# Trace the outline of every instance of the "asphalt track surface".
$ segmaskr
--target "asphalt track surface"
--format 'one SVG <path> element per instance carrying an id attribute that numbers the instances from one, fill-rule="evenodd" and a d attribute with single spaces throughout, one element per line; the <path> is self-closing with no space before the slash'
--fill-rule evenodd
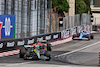
<path id="1" fill-rule="evenodd" d="M 27 66 L 34 67 L 45 67 L 43 66 L 48 67 L 46 66 L 51 67 L 100 67 L 98 66 L 99 64 L 99 57 L 100 45 L 100 41 L 99 43 L 100 39 L 100 34 L 94 34 L 94 40 L 87 41 L 83 40 L 77 40 L 71 41 L 67 43 L 58 45 L 53 47 L 51 57 L 52 55 L 52 57 L 51 61 L 38 60 L 32 61 L 34 60 L 25 60 L 21 58 L 19 58 L 19 55 L 15 55 L 11 56 L 3 57 L 0 58 L 0 67 L 29 67 Z M 76 51 L 71 53 L 70 53 L 71 51 Z M 83 48 L 85 49 L 80 49 Z M 87 48 L 84 48 L 85 47 Z M 67 53 L 69 54 L 66 54 Z"/>

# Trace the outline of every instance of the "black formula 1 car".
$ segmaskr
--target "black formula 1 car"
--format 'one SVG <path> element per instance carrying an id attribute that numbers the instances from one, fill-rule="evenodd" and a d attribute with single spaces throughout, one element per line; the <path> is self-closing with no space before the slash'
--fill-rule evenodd
<path id="1" fill-rule="evenodd" d="M 43 60 L 50 61 L 51 57 L 51 55 L 50 57 L 51 52 L 44 49 L 45 47 L 45 45 L 44 45 L 40 47 L 35 47 L 31 45 L 23 45 L 25 46 L 21 49 L 20 50 L 20 55 L 19 53 L 20 58 L 24 58 L 24 60 L 28 59 L 39 60 L 39 59 Z"/>
<path id="2" fill-rule="evenodd" d="M 73 35 L 72 39 L 75 40 L 87 40 L 94 39 L 93 33 L 92 35 L 89 31 L 84 31 L 80 33 L 78 33 Z"/>

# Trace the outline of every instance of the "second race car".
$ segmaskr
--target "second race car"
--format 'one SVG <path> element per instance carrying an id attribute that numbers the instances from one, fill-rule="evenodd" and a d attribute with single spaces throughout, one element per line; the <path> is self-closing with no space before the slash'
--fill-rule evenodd
<path id="1" fill-rule="evenodd" d="M 89 31 L 84 31 L 80 33 L 78 33 L 73 35 L 72 39 L 75 40 L 87 40 L 94 39 L 93 33 L 92 35 Z"/>

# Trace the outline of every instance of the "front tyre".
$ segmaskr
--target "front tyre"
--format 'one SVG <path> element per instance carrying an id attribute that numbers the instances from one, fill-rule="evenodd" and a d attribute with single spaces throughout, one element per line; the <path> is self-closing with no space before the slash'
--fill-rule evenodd
<path id="1" fill-rule="evenodd" d="M 20 55 L 19 53 L 20 58 L 24 58 L 25 51 L 24 47 L 23 49 L 20 49 Z"/>
<path id="2" fill-rule="evenodd" d="M 46 61 L 50 61 L 51 59 L 51 55 L 50 57 L 51 52 L 50 51 L 46 51 L 44 55 L 44 56 L 48 56 L 47 57 Z"/>
<path id="3" fill-rule="evenodd" d="M 76 37 L 75 33 L 72 38 L 74 41 L 75 36 Z"/>
<path id="4" fill-rule="evenodd" d="M 46 61 L 50 61 L 51 60 L 51 56 L 48 56 L 48 60 L 47 58 Z"/>

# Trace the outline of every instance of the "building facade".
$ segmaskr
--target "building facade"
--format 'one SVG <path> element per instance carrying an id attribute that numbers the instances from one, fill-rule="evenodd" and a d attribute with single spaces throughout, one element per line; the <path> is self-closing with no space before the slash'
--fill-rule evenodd
<path id="1" fill-rule="evenodd" d="M 93 18 L 93 23 L 91 23 L 95 26 L 100 26 L 100 21 L 99 23 L 100 19 L 100 0 L 91 0 L 91 9 L 93 13 L 92 12 Z"/>
<path id="2" fill-rule="evenodd" d="M 15 27 L 15 36 L 16 38 L 29 37 L 41 34 L 46 33 L 46 29 L 47 15 L 47 0 L 0 0 L 0 15 L 8 14 L 10 15 L 14 15 L 16 16 Z"/>

